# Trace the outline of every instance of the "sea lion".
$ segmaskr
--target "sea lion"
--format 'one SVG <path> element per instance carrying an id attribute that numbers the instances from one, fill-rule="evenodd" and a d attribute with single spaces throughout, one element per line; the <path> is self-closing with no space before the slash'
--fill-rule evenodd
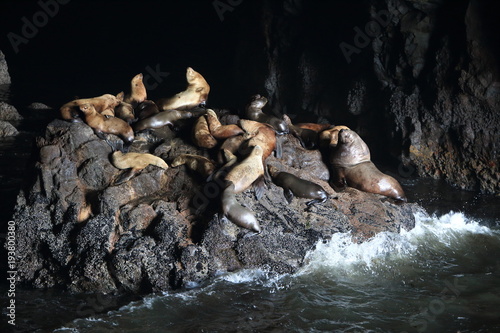
<path id="1" fill-rule="evenodd" d="M 406 197 L 402 188 L 398 181 L 392 177 L 383 173 L 371 162 L 369 149 L 361 138 L 354 131 L 343 129 L 338 134 L 338 143 L 331 154 L 330 159 L 330 163 L 334 170 L 332 173 L 333 177 L 333 185 L 340 187 L 349 186 L 365 192 L 380 194 L 394 199 L 398 201 L 406 202 Z"/>
<path id="2" fill-rule="evenodd" d="M 235 165 L 227 174 L 224 179 L 225 180 L 233 182 L 235 189 L 235 193 L 240 193 L 244 191 L 254 184 L 255 192 L 257 199 L 262 196 L 264 189 L 262 179 L 263 181 L 264 169 L 262 159 L 263 149 L 258 145 L 253 147 L 251 153 L 243 160 Z"/>
<path id="3" fill-rule="evenodd" d="M 252 97 L 250 102 L 247 106 L 245 112 L 245 117 L 248 119 L 271 125 L 275 130 L 279 134 L 285 134 L 289 132 L 288 126 L 285 121 L 274 116 L 266 114 L 262 112 L 262 108 L 267 104 L 267 98 L 258 94 L 253 96 Z"/>
<path id="4" fill-rule="evenodd" d="M 193 141 L 198 147 L 211 149 L 217 145 L 217 141 L 210 132 L 206 118 L 204 116 L 200 116 L 196 121 L 193 127 L 192 136 Z"/>
<path id="5" fill-rule="evenodd" d="M 120 92 L 116 97 L 121 102 L 114 108 L 114 112 L 115 116 L 123 120 L 124 120 L 130 124 L 135 121 L 135 117 L 133 108 L 132 104 L 129 103 L 124 101 L 124 92 Z"/>
<path id="6" fill-rule="evenodd" d="M 138 119 L 141 120 L 152 116 L 156 114 L 160 113 L 160 111 L 158 107 L 154 101 L 150 100 L 144 100 L 144 101 L 138 104 L 134 110 L 134 112 L 137 116 Z"/>
<path id="7" fill-rule="evenodd" d="M 211 109 L 207 109 L 206 119 L 210 130 L 211 135 L 216 139 L 224 139 L 244 133 L 243 129 L 237 125 L 233 124 L 227 125 L 222 125 L 219 120 L 216 113 Z"/>
<path id="8" fill-rule="evenodd" d="M 224 150 L 226 150 L 231 153 L 234 154 L 237 152 L 242 144 L 246 139 L 244 135 L 238 135 L 226 139 L 221 145 L 218 153 L 217 160 L 219 164 L 223 164 Z"/>
<path id="9" fill-rule="evenodd" d="M 308 128 L 303 128 L 293 125 L 290 118 L 286 115 L 284 115 L 284 119 L 288 126 L 290 133 L 297 138 L 302 146 L 306 149 L 313 149 L 317 147 L 318 137 L 318 133 L 315 131 Z"/>
<path id="10" fill-rule="evenodd" d="M 130 104 L 134 106 L 134 107 L 143 102 L 147 97 L 147 93 L 146 88 L 143 82 L 143 75 L 144 74 L 140 73 L 138 74 L 132 78 L 131 82 L 130 93 L 124 96 L 124 97 L 123 101 Z"/>
<path id="11" fill-rule="evenodd" d="M 325 130 L 321 132 L 320 131 L 319 138 L 320 146 L 324 147 L 328 147 L 329 145 L 332 149 L 333 148 L 337 145 L 339 131 L 343 129 L 349 129 L 349 127 L 341 125 L 340 125 Z"/>
<path id="12" fill-rule="evenodd" d="M 167 110 L 169 111 L 164 111 L 147 118 L 141 120 L 134 124 L 134 131 L 138 132 L 147 129 L 154 128 L 158 128 L 162 127 L 166 125 L 173 126 L 174 122 L 180 119 L 185 119 L 193 117 L 194 115 L 193 113 L 188 111 L 172 110 Z"/>
<path id="13" fill-rule="evenodd" d="M 199 173 L 204 177 L 209 177 L 213 173 L 215 169 L 215 165 L 212 161 L 207 158 L 203 156 L 190 154 L 181 154 L 175 158 L 171 164 L 172 167 L 176 167 L 181 165 L 185 165 L 191 170 L 195 171 Z"/>
<path id="14" fill-rule="evenodd" d="M 291 203 L 294 196 L 305 198 L 314 199 L 305 203 L 308 207 L 314 204 L 325 202 L 328 197 L 328 195 L 320 185 L 300 178 L 290 173 L 280 171 L 279 169 L 273 166 L 268 166 L 269 172 L 275 184 L 283 188 L 284 195 L 288 203 Z"/>
<path id="15" fill-rule="evenodd" d="M 153 165 L 159 167 L 163 169 L 168 169 L 168 164 L 161 158 L 151 154 L 147 153 L 136 153 L 132 152 L 128 153 L 123 153 L 120 151 L 114 151 L 111 156 L 111 161 L 113 165 L 117 168 L 122 170 L 129 169 L 127 172 L 123 173 L 114 181 L 114 185 L 118 185 L 129 180 L 136 174 L 149 165 Z"/>
<path id="16" fill-rule="evenodd" d="M 261 232 L 261 228 L 259 224 L 252 211 L 244 207 L 237 202 L 235 195 L 235 184 L 229 181 L 227 186 L 224 190 L 221 197 L 222 211 L 224 216 L 226 216 L 230 221 L 236 225 L 259 233 Z"/>
<path id="17" fill-rule="evenodd" d="M 72 122 L 76 122 L 81 121 L 80 116 L 80 108 L 82 105 L 89 104 L 93 105 L 96 111 L 97 112 L 106 116 L 114 116 L 114 108 L 121 102 L 113 95 L 109 94 L 105 94 L 97 97 L 82 99 L 76 99 L 65 104 L 60 108 L 60 112 L 62 119 L 67 120 Z"/>
<path id="18" fill-rule="evenodd" d="M 314 131 L 318 133 L 331 128 L 334 126 L 330 124 L 309 123 L 298 123 L 294 125 L 300 128 L 313 130 Z"/>
<path id="19" fill-rule="evenodd" d="M 259 145 L 263 150 L 262 159 L 263 163 L 271 153 L 275 150 L 277 158 L 281 158 L 281 146 L 278 141 L 276 137 L 276 133 L 272 127 L 268 124 L 246 119 L 240 119 L 239 122 L 240 127 L 245 131 L 244 138 L 249 140 L 245 142 L 245 147 L 251 147 Z"/>
<path id="20" fill-rule="evenodd" d="M 80 110 L 83 112 L 85 121 L 94 131 L 101 139 L 105 139 L 102 133 L 107 133 L 117 135 L 124 141 L 126 145 L 130 145 L 134 139 L 134 133 L 132 129 L 128 123 L 121 119 L 114 117 L 106 117 L 101 114 L 97 112 L 93 104 L 87 104 L 80 106 Z"/>
<path id="21" fill-rule="evenodd" d="M 186 90 L 178 93 L 172 97 L 168 98 L 164 98 L 157 101 L 157 104 L 161 110 L 167 110 L 174 109 L 183 110 L 192 108 L 206 103 L 210 89 L 210 87 L 202 75 L 194 70 L 189 66 L 186 71 L 186 79 L 188 83 Z"/>

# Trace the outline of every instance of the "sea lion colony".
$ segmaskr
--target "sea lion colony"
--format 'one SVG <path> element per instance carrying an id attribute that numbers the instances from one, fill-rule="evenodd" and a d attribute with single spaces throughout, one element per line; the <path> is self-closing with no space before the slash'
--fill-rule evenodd
<path id="1" fill-rule="evenodd" d="M 113 149 L 110 160 L 117 169 L 125 170 L 112 184 L 117 185 L 128 181 L 149 164 L 165 169 L 169 167 L 164 160 L 147 152 L 141 153 L 127 153 L 128 148 L 134 141 L 138 133 L 166 126 L 174 127 L 180 119 L 196 118 L 191 130 L 191 141 L 200 148 L 217 151 L 216 161 L 202 156 L 182 154 L 170 161 L 172 167 L 184 165 L 209 181 L 218 181 L 221 186 L 221 214 L 237 225 L 260 233 L 261 228 L 253 212 L 237 203 L 235 195 L 253 187 L 257 200 L 265 193 L 266 183 L 272 181 L 283 188 L 286 200 L 290 203 L 294 196 L 311 199 L 306 206 L 324 202 L 329 198 L 320 185 L 309 182 L 289 173 L 283 172 L 274 166 L 267 167 L 266 160 L 274 151 L 277 158 L 281 158 L 281 136 L 288 134 L 295 136 L 305 149 L 327 148 L 332 177 L 331 183 L 336 190 L 349 186 L 367 192 L 383 195 L 399 202 L 405 202 L 406 198 L 400 184 L 393 178 L 380 172 L 371 161 L 369 148 L 358 135 L 347 127 L 311 123 L 293 124 L 286 114 L 283 119 L 262 112 L 268 100 L 260 95 L 252 96 L 243 113 L 243 117 L 234 124 L 222 125 L 216 112 L 205 107 L 210 87 L 202 75 L 188 66 L 186 73 L 187 89 L 173 96 L 156 101 L 148 100 L 142 74 L 138 74 L 132 78 L 129 93 L 107 94 L 92 98 L 76 99 L 65 104 L 60 109 L 61 118 L 71 122 L 84 122 L 93 129 L 96 135 L 111 144 L 106 134 L 116 135 L 124 142 L 120 150 Z"/>

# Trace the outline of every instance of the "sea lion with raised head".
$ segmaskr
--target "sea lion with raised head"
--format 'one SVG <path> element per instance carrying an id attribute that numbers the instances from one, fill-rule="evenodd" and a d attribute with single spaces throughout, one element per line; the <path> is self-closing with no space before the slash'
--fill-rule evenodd
<path id="1" fill-rule="evenodd" d="M 157 156 L 147 153 L 136 153 L 132 152 L 128 153 L 123 153 L 120 151 L 114 151 L 111 156 L 111 161 L 114 166 L 119 169 L 124 170 L 129 169 L 123 173 L 114 181 L 114 185 L 118 185 L 125 182 L 129 180 L 140 171 L 145 168 L 149 165 L 153 165 L 159 167 L 163 169 L 168 169 L 168 164 L 161 158 Z"/>
<path id="2" fill-rule="evenodd" d="M 189 109 L 206 103 L 210 89 L 209 85 L 202 75 L 190 67 L 188 67 L 186 71 L 186 78 L 188 85 L 184 91 L 177 93 L 174 97 L 158 99 L 157 104 L 161 110 L 169 110 L 173 109 L 182 110 Z"/>
<path id="3" fill-rule="evenodd" d="M 106 139 L 103 135 L 103 133 L 113 134 L 119 136 L 124 142 L 126 146 L 130 145 L 134 139 L 134 133 L 132 129 L 128 123 L 121 119 L 114 117 L 107 117 L 97 112 L 93 104 L 85 104 L 80 106 L 80 110 L 83 112 L 85 121 L 94 131 L 96 135 L 102 139 Z"/>
<path id="4" fill-rule="evenodd" d="M 138 132 L 147 129 L 155 128 L 159 128 L 168 125 L 173 126 L 176 121 L 182 119 L 186 119 L 194 117 L 194 113 L 188 111 L 172 110 L 163 111 L 152 116 L 141 120 L 135 123 L 133 127 L 134 127 L 134 131 Z"/>
<path id="5" fill-rule="evenodd" d="M 206 118 L 209 128 L 211 135 L 216 139 L 226 139 L 244 133 L 243 129 L 237 125 L 233 124 L 226 125 L 222 125 L 219 120 L 216 113 L 211 109 L 207 109 Z"/>
<path id="6" fill-rule="evenodd" d="M 370 160 L 370 153 L 366 144 L 353 130 L 343 129 L 338 132 L 338 142 L 336 146 L 333 150 L 330 157 L 330 163 L 333 169 L 332 175 L 333 177 L 332 181 L 333 185 L 341 188 L 346 185 L 365 192 L 380 194 L 394 199 L 398 201 L 406 202 L 406 197 L 402 188 L 398 181 L 394 178 L 381 172 Z"/>
<path id="7" fill-rule="evenodd" d="M 285 121 L 274 116 L 266 114 L 261 110 L 267 103 L 267 98 L 258 94 L 253 96 L 252 97 L 250 103 L 246 106 L 245 113 L 246 118 L 257 122 L 266 123 L 273 127 L 278 134 L 285 134 L 289 132 L 288 126 Z"/>
<path id="8" fill-rule="evenodd" d="M 124 96 L 124 100 L 123 101 L 130 104 L 134 107 L 143 102 L 147 97 L 147 93 L 146 88 L 143 82 L 143 75 L 144 74 L 140 73 L 135 76 L 131 79 L 130 93 Z"/>
<path id="9" fill-rule="evenodd" d="M 230 221 L 236 225 L 259 233 L 261 232 L 261 228 L 253 212 L 239 204 L 236 199 L 235 194 L 235 184 L 229 181 L 221 196 L 222 211 L 224 216 L 226 216 Z"/>
<path id="10" fill-rule="evenodd" d="M 82 99 L 76 99 L 69 102 L 60 107 L 60 112 L 62 119 L 67 120 L 73 122 L 77 122 L 81 121 L 81 112 L 80 107 L 86 104 L 91 104 L 95 108 L 96 112 L 105 116 L 114 116 L 114 109 L 120 102 L 116 96 L 109 94 L 105 94 L 97 97 Z"/>
<path id="11" fill-rule="evenodd" d="M 305 203 L 308 207 L 314 204 L 325 202 L 328 197 L 328 195 L 324 189 L 318 184 L 300 178 L 290 173 L 281 171 L 277 168 L 273 166 L 268 166 L 269 172 L 275 184 L 283 188 L 284 195 L 288 203 L 291 203 L 294 195 L 301 198 L 314 199 Z"/>

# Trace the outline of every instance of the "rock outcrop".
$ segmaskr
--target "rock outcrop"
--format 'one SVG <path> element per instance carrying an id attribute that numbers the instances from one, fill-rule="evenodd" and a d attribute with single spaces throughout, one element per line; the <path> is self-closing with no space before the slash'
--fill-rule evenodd
<path id="1" fill-rule="evenodd" d="M 86 124 L 55 120 L 47 126 L 45 137 L 37 139 L 39 155 L 34 178 L 18 196 L 14 217 L 16 225 L 18 275 L 21 283 L 38 288 L 57 286 L 77 292 L 137 292 L 162 291 L 203 282 L 219 273 L 245 268 L 260 268 L 281 273 L 295 272 L 302 264 L 306 253 L 319 241 L 328 239 L 336 232 L 351 232 L 353 238 L 360 242 L 382 231 L 398 231 L 402 228 L 411 229 L 414 224 L 414 213 L 421 208 L 414 204 L 397 205 L 382 197 L 350 189 L 337 194 L 328 184 L 329 171 L 318 150 L 304 150 L 293 136 L 284 137 L 283 159 L 269 157 L 268 162 L 321 185 L 331 196 L 326 202 L 306 210 L 305 199 L 294 198 L 291 204 L 287 204 L 280 188 L 270 182 L 263 198 L 258 201 L 250 190 L 237 195 L 237 201 L 254 212 L 262 227 L 260 235 L 238 227 L 224 218 L 219 217 L 221 188 L 217 181 L 208 182 L 184 166 L 165 170 L 152 166 L 146 167 L 140 174 L 123 184 L 112 186 L 112 182 L 122 171 L 114 168 L 109 159 L 112 149 L 108 143 L 98 138 Z M 175 135 L 167 127 L 154 131 L 153 135 L 138 135 L 130 151 L 155 153 L 169 163 L 177 156 L 184 153 L 196 154 L 215 159 L 215 152 L 194 147 L 185 128 Z"/>
<path id="2" fill-rule="evenodd" d="M 8 70 L 7 62 L 6 61 L 5 56 L 1 50 L 0 51 L 0 85 L 5 84 L 9 84 L 11 83 L 11 79 Z"/>

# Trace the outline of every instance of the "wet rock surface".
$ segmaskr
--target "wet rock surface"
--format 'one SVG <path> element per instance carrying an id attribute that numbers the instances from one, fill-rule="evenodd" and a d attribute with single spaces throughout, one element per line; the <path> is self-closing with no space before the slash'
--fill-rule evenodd
<path id="1" fill-rule="evenodd" d="M 336 232 L 351 232 L 353 238 L 360 242 L 382 231 L 398 231 L 402 228 L 411 229 L 414 224 L 414 213 L 421 208 L 414 204 L 397 205 L 382 197 L 350 189 L 337 193 L 328 185 L 328 167 L 324 164 L 319 151 L 309 151 L 300 147 L 296 138 L 287 135 L 283 138 L 284 158 L 268 157 L 268 163 L 321 185 L 331 195 L 328 200 L 307 210 L 306 199 L 295 198 L 288 205 L 281 188 L 269 182 L 263 198 L 256 200 L 253 191 L 248 190 L 236 196 L 238 202 L 254 212 L 262 228 L 260 235 L 239 227 L 219 215 L 221 186 L 215 181 L 209 182 L 184 166 L 165 170 L 150 165 L 129 181 L 116 186 L 110 184 L 122 172 L 110 163 L 111 146 L 97 137 L 86 124 L 54 120 L 47 127 L 45 136 L 37 138 L 38 156 L 33 181 L 18 195 L 14 218 L 17 228 L 18 275 L 22 284 L 38 288 L 58 286 L 75 292 L 97 291 L 106 293 L 163 291 L 184 286 L 191 286 L 209 279 L 219 273 L 245 268 L 260 268 L 281 273 L 295 272 L 302 264 L 305 255 L 319 240 L 327 240 Z M 175 157 L 184 153 L 198 154 L 215 159 L 217 149 L 205 150 L 192 146 L 188 124 L 176 133 L 167 128 L 155 130 L 150 134 L 137 136 L 130 151 L 155 153 L 170 164 Z M 119 139 L 109 134 L 110 141 Z"/>

